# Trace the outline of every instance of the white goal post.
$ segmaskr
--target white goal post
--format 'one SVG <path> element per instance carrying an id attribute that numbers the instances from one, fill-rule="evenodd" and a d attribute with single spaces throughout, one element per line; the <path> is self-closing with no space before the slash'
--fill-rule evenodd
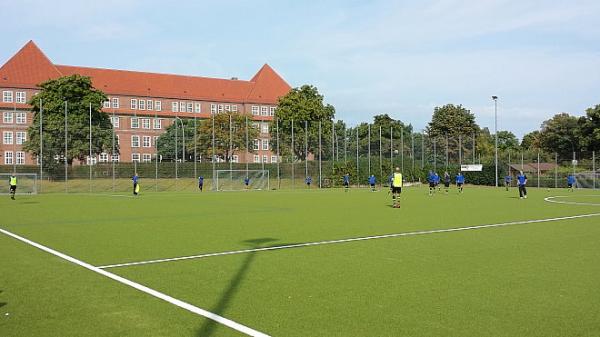
<path id="1" fill-rule="evenodd" d="M 216 170 L 215 175 L 215 186 L 216 191 L 236 191 L 248 189 L 249 190 L 266 190 L 270 189 L 269 174 L 269 170 Z M 248 184 L 247 187 L 245 181 L 248 177 Z"/>
<path id="2" fill-rule="evenodd" d="M 16 173 L 14 174 L 17 179 L 17 186 L 16 193 L 17 195 L 30 194 L 37 194 L 37 173 Z M 0 194 L 9 194 L 9 183 L 12 173 L 0 173 L 0 186 L 2 186 Z"/>

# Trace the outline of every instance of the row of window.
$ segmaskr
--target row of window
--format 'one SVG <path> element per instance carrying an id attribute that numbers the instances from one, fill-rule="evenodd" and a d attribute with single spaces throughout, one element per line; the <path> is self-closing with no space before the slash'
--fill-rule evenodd
<path id="1" fill-rule="evenodd" d="M 211 104 L 211 114 L 215 115 L 214 114 L 226 112 L 238 112 L 238 106 L 236 105 L 222 104 Z"/>
<path id="2" fill-rule="evenodd" d="M 201 111 L 201 103 L 195 102 L 172 102 L 171 112 L 179 112 L 200 113 Z"/>
<path id="3" fill-rule="evenodd" d="M 27 139 L 27 133 L 24 131 L 18 131 L 14 133 L 16 137 L 16 144 L 19 145 L 23 144 Z M 13 144 L 13 132 L 11 131 L 4 131 L 3 134 L 3 144 L 7 145 L 11 145 Z"/>
<path id="4" fill-rule="evenodd" d="M 132 135 L 131 138 L 131 147 L 140 147 L 144 147 L 148 148 L 153 146 L 151 142 L 152 138 L 151 136 L 146 136 Z M 156 145 L 156 142 L 158 138 L 157 136 L 154 136 L 154 145 Z M 141 144 L 140 142 L 141 139 Z"/>
<path id="5" fill-rule="evenodd" d="M 158 100 L 153 100 L 135 99 L 131 99 L 130 102 L 130 109 L 135 110 L 150 110 L 161 111 L 162 109 L 162 102 Z M 105 104 L 106 106 L 106 101 Z M 117 104 L 118 106 L 118 101 Z"/>
<path id="6" fill-rule="evenodd" d="M 276 107 L 262 106 L 252 106 L 251 109 L 252 115 L 259 116 L 257 115 L 264 116 L 274 116 L 275 114 Z"/>
<path id="7" fill-rule="evenodd" d="M 262 149 L 263 150 L 269 150 L 269 139 L 254 139 L 253 144 L 253 149 L 256 150 Z M 261 146 L 262 143 L 262 147 Z"/>
<path id="8" fill-rule="evenodd" d="M 27 114 L 24 112 L 15 112 L 17 113 L 11 112 L 3 112 L 3 123 L 6 124 L 13 124 L 16 119 L 16 124 L 26 124 L 27 122 Z"/>
<path id="9" fill-rule="evenodd" d="M 261 157 L 258 155 L 254 155 L 254 159 L 253 157 L 254 163 L 260 163 L 261 161 Z M 278 160 L 277 156 L 271 156 L 271 163 L 277 163 Z M 268 156 L 264 155 L 262 157 L 262 162 L 264 163 L 268 163 Z"/>
<path id="10" fill-rule="evenodd" d="M 4 164 L 7 165 L 11 165 L 15 164 L 20 165 L 24 165 L 25 163 L 25 152 L 19 151 L 15 152 L 9 151 L 5 151 L 4 154 Z M 16 164 L 15 161 L 15 154 L 16 156 Z"/>
<path id="11" fill-rule="evenodd" d="M 154 118 L 156 119 L 145 118 L 131 117 L 130 122 L 131 128 L 140 128 L 140 124 L 142 129 L 150 129 L 151 123 L 152 119 L 152 126 L 154 130 L 162 129 L 162 119 Z M 111 122 L 114 128 L 120 128 L 120 117 L 115 116 L 111 116 Z"/>
<path id="12" fill-rule="evenodd" d="M 254 128 L 260 130 L 261 133 L 269 134 L 269 123 L 265 123 L 253 122 L 252 125 Z"/>
<path id="13" fill-rule="evenodd" d="M 2 102 L 7 103 L 13 103 L 13 96 L 14 98 L 14 102 L 19 103 L 26 103 L 26 92 L 21 92 L 17 91 L 16 93 L 12 91 L 3 91 L 2 98 Z"/>

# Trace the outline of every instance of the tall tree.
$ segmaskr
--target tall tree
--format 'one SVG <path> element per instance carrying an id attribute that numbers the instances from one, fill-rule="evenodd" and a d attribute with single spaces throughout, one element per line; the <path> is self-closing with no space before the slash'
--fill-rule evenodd
<path id="1" fill-rule="evenodd" d="M 193 161 L 194 149 L 193 150 L 194 140 L 194 127 L 193 120 L 187 119 L 175 119 L 176 123 L 172 123 L 166 128 L 164 133 L 160 135 L 157 141 L 157 151 L 161 161 L 174 161 L 177 156 L 177 160 Z"/>
<path id="2" fill-rule="evenodd" d="M 521 148 L 527 150 L 536 150 L 541 148 L 540 133 L 538 129 L 527 134 L 525 134 L 521 142 Z"/>
<path id="3" fill-rule="evenodd" d="M 475 123 L 475 115 L 461 105 L 448 104 L 441 107 L 435 107 L 432 118 L 427 127 L 428 136 L 433 137 L 444 137 L 447 135 L 452 138 L 456 138 L 459 135 L 469 137 L 479 132 L 479 126 Z"/>
<path id="4" fill-rule="evenodd" d="M 550 119 L 543 122 L 540 133 L 540 144 L 542 149 L 551 153 L 554 152 L 558 153 L 562 157 L 570 157 L 573 152 L 578 152 L 582 149 L 581 132 L 578 118 L 565 113 L 559 113 Z"/>
<path id="5" fill-rule="evenodd" d="M 39 85 L 41 91 L 27 102 L 32 106 L 31 110 L 34 114 L 32 125 L 28 129 L 29 138 L 24 144 L 24 149 L 35 156 L 39 156 L 40 146 L 40 141 L 43 141 L 43 158 L 44 167 L 51 169 L 63 164 L 65 157 L 65 101 L 67 113 L 67 150 L 66 157 L 68 165 L 72 165 L 74 159 L 84 162 L 90 151 L 89 142 L 90 126 L 89 117 L 91 104 L 91 116 L 92 156 L 104 152 L 112 153 L 112 126 L 109 116 L 101 110 L 103 102 L 108 99 L 102 91 L 93 88 L 91 78 L 78 75 L 72 75 L 47 81 Z M 43 106 L 42 119 L 43 137 L 40 137 L 40 110 Z M 115 152 L 118 153 L 118 146 L 115 145 Z"/>
<path id="6" fill-rule="evenodd" d="M 519 142 L 517 138 L 512 132 L 502 130 L 504 131 L 498 131 L 498 148 L 501 150 L 515 150 L 519 148 Z"/>
<path id="7" fill-rule="evenodd" d="M 413 129 L 411 125 L 405 125 L 402 121 L 393 119 L 387 114 L 381 114 L 373 117 L 373 122 L 370 126 L 371 132 L 370 143 L 373 156 L 379 155 L 379 131 L 381 127 L 381 138 L 382 154 L 389 158 L 390 148 L 390 136 L 392 136 L 393 142 L 392 144 L 395 150 L 400 150 L 402 136 L 404 139 L 404 149 L 405 151 L 410 148 L 410 144 L 412 129 Z M 359 151 L 362 153 L 367 153 L 369 144 L 368 136 L 369 124 L 365 123 L 361 123 L 352 129 L 352 133 L 358 132 L 359 136 Z M 351 141 L 355 141 L 353 138 Z"/>
<path id="8" fill-rule="evenodd" d="M 579 120 L 582 134 L 582 140 L 583 144 L 588 151 L 596 151 L 600 150 L 600 105 L 596 105 L 596 106 L 588 108 L 586 111 L 586 116 L 580 118 Z"/>
<path id="9" fill-rule="evenodd" d="M 293 89 L 286 95 L 280 98 L 271 130 L 275 130 L 275 123 L 277 123 L 279 128 L 280 148 L 282 154 L 289 154 L 293 153 L 296 158 L 304 161 L 306 152 L 305 145 L 305 136 L 308 141 L 308 153 L 318 153 L 319 121 L 321 125 L 321 132 L 322 142 L 324 145 L 331 136 L 333 119 L 335 115 L 335 110 L 333 106 L 323 102 L 324 98 L 318 91 L 316 87 L 309 85 L 303 85 L 302 87 Z M 294 149 L 291 148 L 292 138 L 292 122 L 293 120 L 294 138 Z M 330 152 L 323 148 L 324 155 Z"/>

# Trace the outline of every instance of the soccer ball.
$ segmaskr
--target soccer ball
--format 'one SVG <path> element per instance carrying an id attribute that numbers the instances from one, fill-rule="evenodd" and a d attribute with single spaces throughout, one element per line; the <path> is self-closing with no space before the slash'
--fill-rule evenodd
<path id="1" fill-rule="evenodd" d="M 397 150 L 398 149 L 394 150 L 394 154 L 398 154 L 400 152 Z"/>

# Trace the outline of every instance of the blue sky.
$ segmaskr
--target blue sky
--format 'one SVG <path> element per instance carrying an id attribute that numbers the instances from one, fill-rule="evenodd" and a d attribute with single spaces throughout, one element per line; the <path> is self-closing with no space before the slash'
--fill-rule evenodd
<path id="1" fill-rule="evenodd" d="M 448 103 L 461 104 L 474 112 L 480 126 L 493 128 L 493 103 L 490 95 L 499 95 L 499 129 L 511 130 L 518 136 L 539 128 L 542 121 L 561 111 L 581 116 L 587 108 L 600 102 L 600 0 L 551 1 L 519 0 L 349 1 L 181 1 L 177 2 L 124 0 L 86 1 L 14 1 L 0 0 L 3 17 L 3 42 L 0 46 L 0 62 L 4 62 L 32 38 L 55 63 L 62 64 L 218 77 L 248 79 L 265 63 L 269 63 L 293 86 L 315 84 L 337 111 L 336 117 L 352 125 L 370 120 L 373 115 L 385 113 L 421 129 L 427 125 L 434 107 Z"/>

